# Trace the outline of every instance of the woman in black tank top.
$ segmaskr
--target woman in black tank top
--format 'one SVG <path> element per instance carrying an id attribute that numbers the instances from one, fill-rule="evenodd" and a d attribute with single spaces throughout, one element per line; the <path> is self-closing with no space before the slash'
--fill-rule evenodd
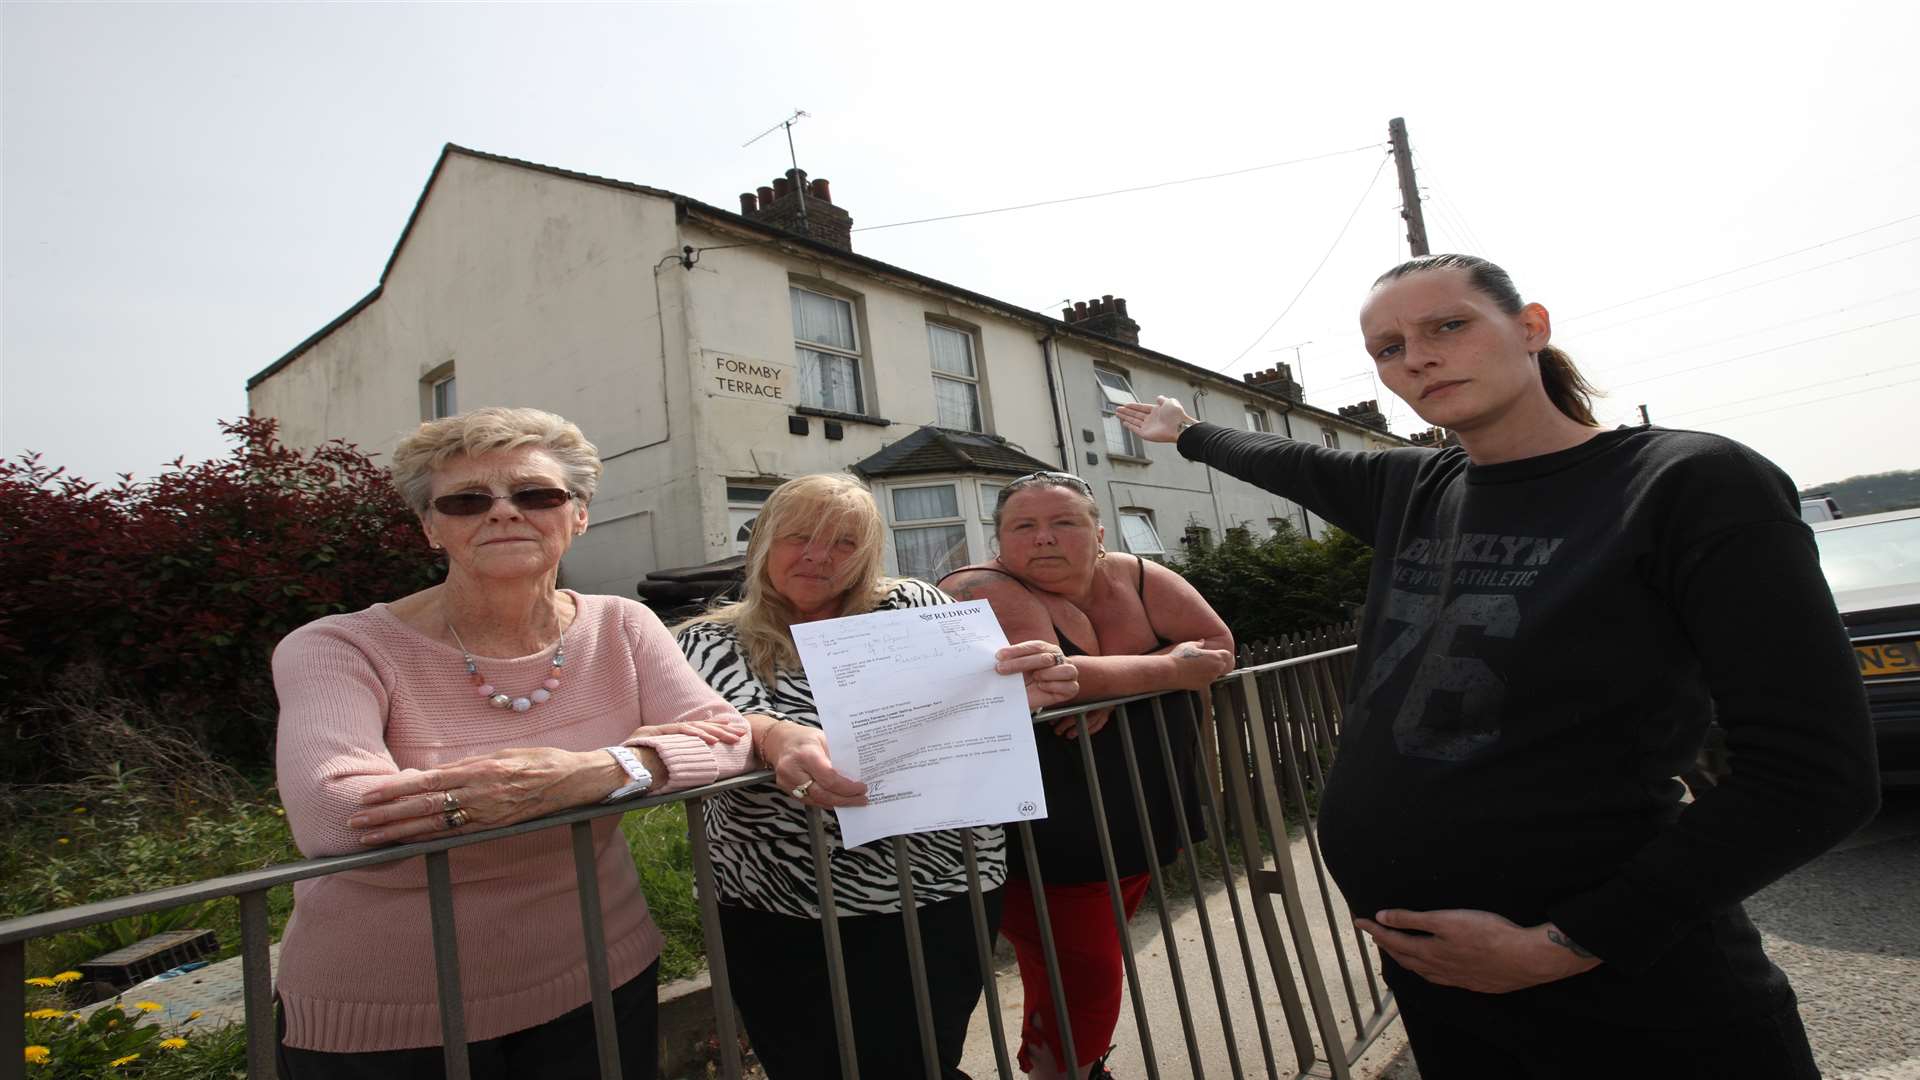
<path id="1" fill-rule="evenodd" d="M 1200 690 L 1233 667 L 1232 634 L 1199 594 L 1177 574 L 1129 555 L 1107 554 L 1097 504 L 1084 480 L 1050 471 L 1019 478 L 1002 489 L 993 521 L 1001 555 L 991 563 L 954 571 L 940 585 L 959 599 L 988 599 L 1010 640 L 1053 639 L 1079 670 L 1082 702 L 1163 691 Z M 1122 963 L 1076 722 L 1069 718 L 1036 737 L 1049 817 L 1031 826 L 1042 881 L 1027 882 L 1026 854 L 1016 831 L 1009 830 L 1009 878 L 1002 932 L 1012 941 L 1020 960 L 1026 1002 L 1019 1064 L 1035 1076 L 1076 1076 L 1104 1055 L 1119 1015 Z M 1181 852 L 1174 792 L 1168 784 L 1151 702 L 1139 702 L 1088 717 L 1090 748 L 1126 911 L 1130 916 L 1145 893 L 1153 860 L 1169 865 Z M 1191 694 L 1168 694 L 1160 698 L 1190 837 L 1204 838 L 1194 763 L 1198 742 Z M 1044 888 L 1067 998 L 1078 1068 L 1065 1069 L 1030 897 L 1032 888 Z M 1127 726 L 1136 754 L 1151 843 L 1143 836 L 1118 725 Z"/>

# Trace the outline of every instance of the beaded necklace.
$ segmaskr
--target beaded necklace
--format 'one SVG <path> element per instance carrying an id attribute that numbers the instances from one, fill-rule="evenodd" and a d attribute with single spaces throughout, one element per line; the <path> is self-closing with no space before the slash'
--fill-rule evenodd
<path id="1" fill-rule="evenodd" d="M 537 704 L 545 703 L 560 686 L 560 673 L 565 664 L 564 629 L 560 632 L 550 664 L 550 672 L 539 687 L 524 696 L 514 696 L 501 692 L 478 672 L 476 659 L 466 646 L 449 620 L 446 627 L 462 651 L 466 672 L 478 695 L 496 708 L 525 712 Z"/>

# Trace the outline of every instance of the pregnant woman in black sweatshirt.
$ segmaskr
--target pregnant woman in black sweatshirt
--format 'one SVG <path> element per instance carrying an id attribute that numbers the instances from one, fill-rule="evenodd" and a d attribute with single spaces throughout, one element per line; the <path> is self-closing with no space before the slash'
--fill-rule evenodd
<path id="1" fill-rule="evenodd" d="M 1339 757 L 1321 808 L 1320 841 L 1359 926 L 1378 943 L 1423 1077 L 1818 1077 L 1789 984 L 1767 957 L 1740 901 L 1847 836 L 1878 809 L 1878 778 L 1862 686 L 1788 477 L 1749 448 L 1716 435 L 1643 427 L 1602 430 L 1593 420 L 1586 381 L 1550 340 L 1548 311 L 1523 301 L 1505 271 L 1475 256 L 1441 255 L 1416 258 L 1379 278 L 1362 309 L 1361 326 L 1380 379 L 1425 421 L 1456 433 L 1460 447 L 1353 453 L 1192 420 L 1176 400 L 1118 407 L 1122 421 L 1142 436 L 1297 502 L 1373 545 L 1376 552 Z M 1714 718 L 1727 730 L 1733 775 L 1689 804 L 1674 777 L 1689 766 Z"/>

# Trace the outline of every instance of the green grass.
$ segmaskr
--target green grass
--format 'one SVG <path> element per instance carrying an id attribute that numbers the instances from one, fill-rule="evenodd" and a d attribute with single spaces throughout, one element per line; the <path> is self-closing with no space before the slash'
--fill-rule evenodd
<path id="1" fill-rule="evenodd" d="M 83 798 L 45 798 L 30 804 L 14 828 L 0 836 L 0 910 L 12 917 L 128 895 L 298 859 L 287 825 L 269 790 L 257 790 L 226 806 L 207 806 L 189 799 L 165 800 L 138 784 L 126 782 L 100 786 Z M 164 930 L 189 927 L 215 930 L 222 948 L 216 959 L 239 954 L 238 901 L 223 900 L 113 921 L 28 943 L 28 973 L 47 974 L 68 970 L 96 956 Z M 269 897 L 270 927 L 277 938 L 291 909 L 290 891 L 276 889 Z"/>
<path id="2" fill-rule="evenodd" d="M 645 809 L 625 816 L 621 824 L 633 853 L 643 889 L 653 917 L 666 941 L 660 960 L 659 979 L 663 982 L 692 976 L 705 967 L 704 939 L 693 889 L 690 843 L 687 835 L 685 809 L 681 803 Z"/>

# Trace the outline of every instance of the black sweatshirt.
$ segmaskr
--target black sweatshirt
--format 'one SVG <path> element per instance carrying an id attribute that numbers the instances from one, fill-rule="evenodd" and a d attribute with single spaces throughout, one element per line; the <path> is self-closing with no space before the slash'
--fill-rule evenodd
<path id="1" fill-rule="evenodd" d="M 1602 1011 L 1715 995 L 1729 1008 L 1754 1007 L 1784 990 L 1738 902 L 1831 846 L 1872 816 L 1878 805 L 1877 769 L 1862 684 L 1790 481 L 1776 466 L 1739 444 L 1715 435 L 1640 427 L 1603 432 L 1574 449 L 1496 465 L 1474 465 L 1460 448 L 1349 452 L 1203 423 L 1182 433 L 1180 453 L 1302 504 L 1376 548 L 1338 761 L 1321 806 L 1320 841 L 1352 910 L 1469 908 L 1494 911 L 1528 927 L 1550 920 L 1606 963 L 1556 989 Z M 1733 776 L 1684 807 L 1680 783 L 1714 717 L 1728 731 Z"/>

